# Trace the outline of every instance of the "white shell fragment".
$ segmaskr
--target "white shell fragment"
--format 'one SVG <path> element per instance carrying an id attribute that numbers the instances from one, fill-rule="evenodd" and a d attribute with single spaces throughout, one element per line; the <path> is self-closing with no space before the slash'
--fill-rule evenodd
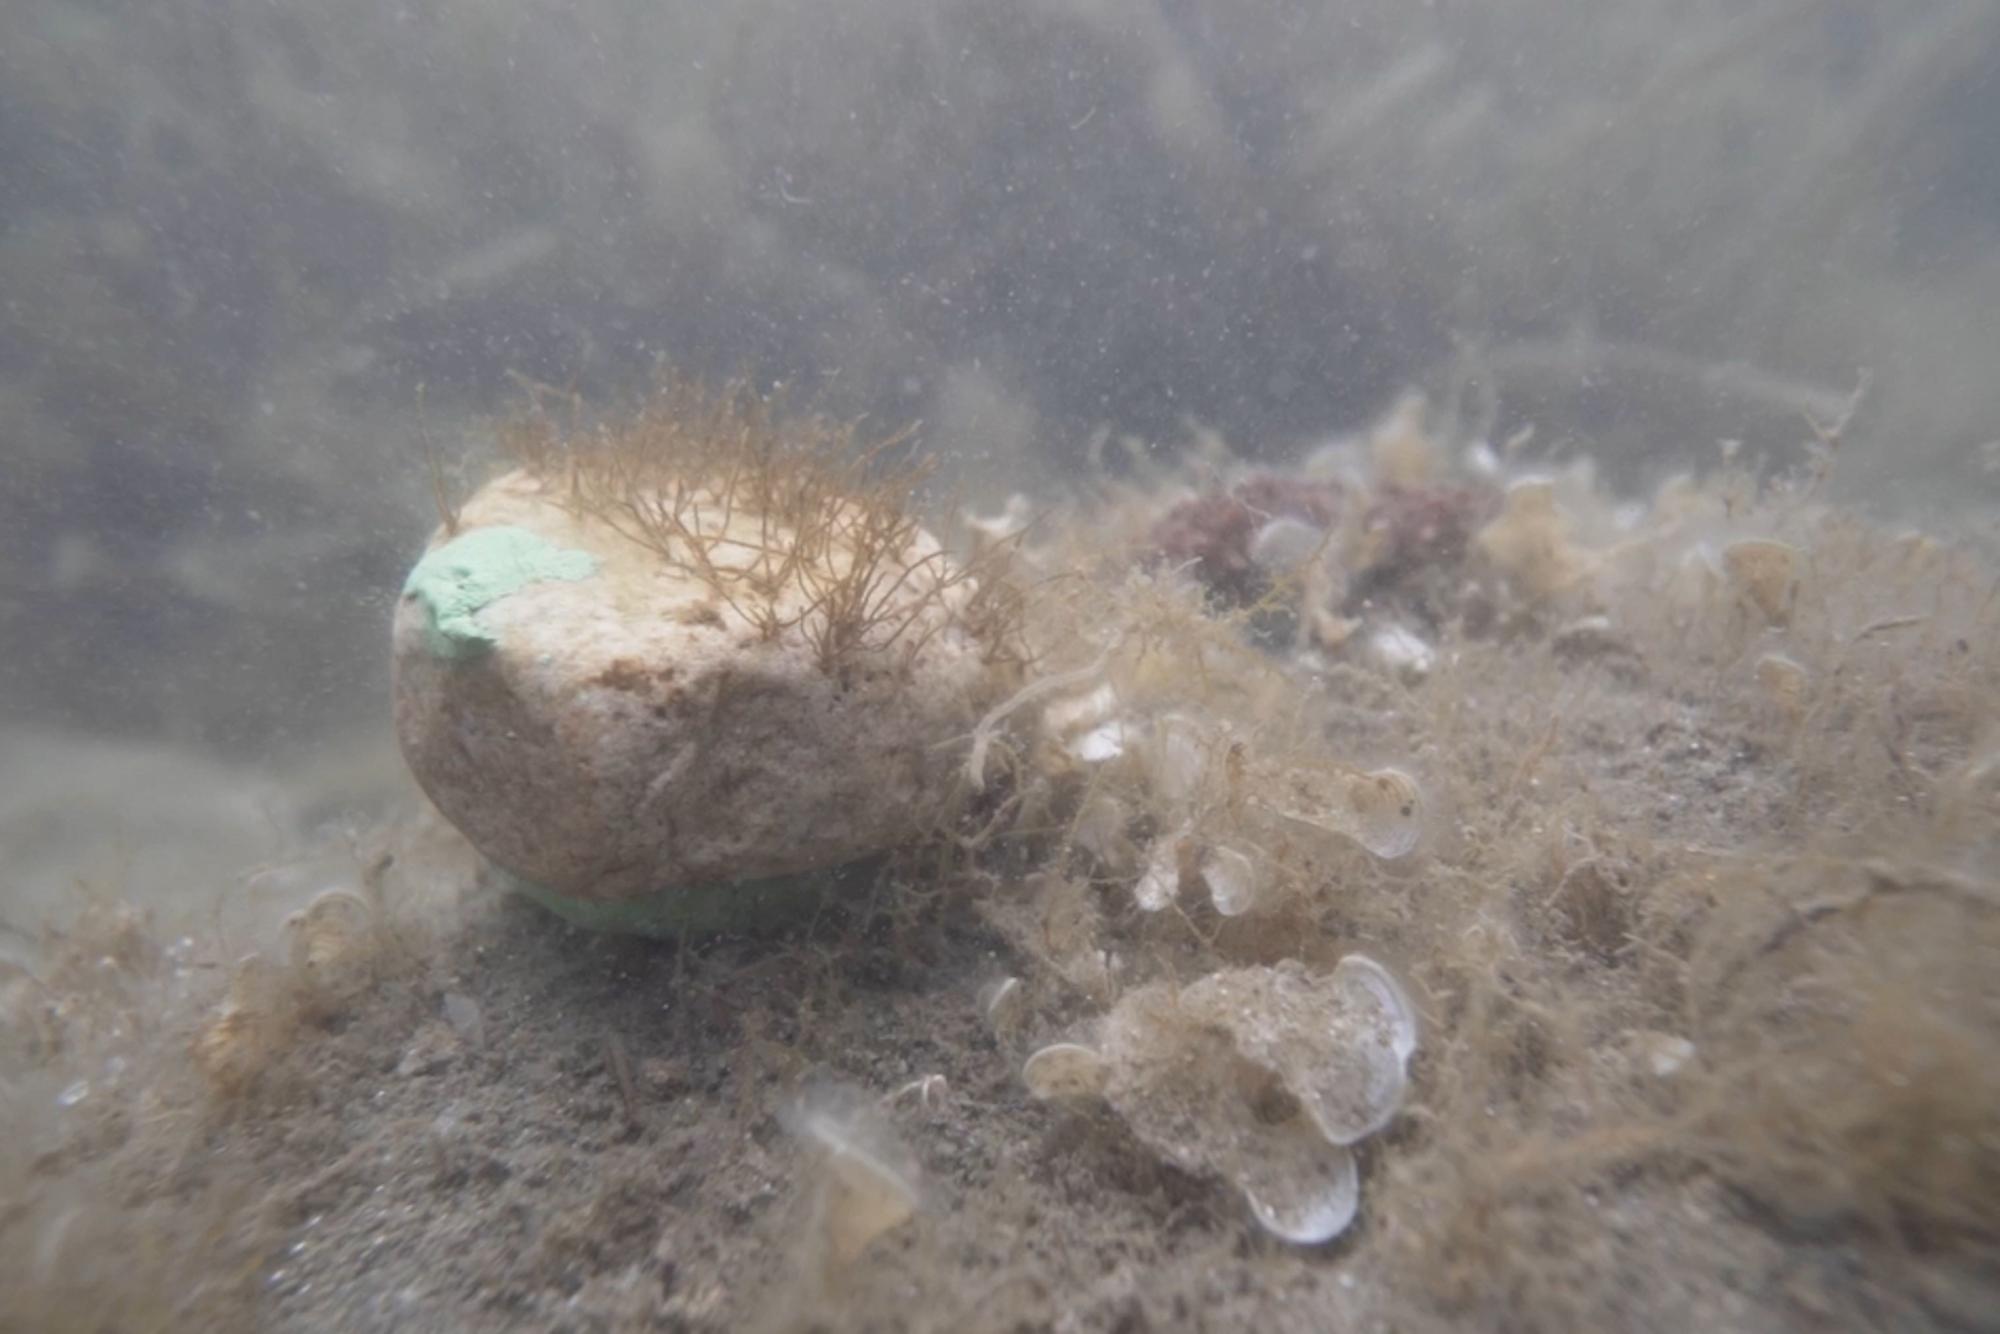
<path id="1" fill-rule="evenodd" d="M 1272 776 L 1275 796 L 1265 802 L 1268 809 L 1285 818 L 1348 837 L 1376 856 L 1389 861 L 1410 854 L 1418 842 L 1423 822 L 1421 790 L 1413 777 L 1391 767 L 1370 771 L 1292 767 Z"/>
<path id="2" fill-rule="evenodd" d="M 1093 1100 L 1103 1096 L 1108 1071 L 1104 1059 L 1096 1050 L 1080 1044 L 1063 1042 L 1043 1047 L 1029 1056 L 1022 1069 L 1022 1077 L 1031 1094 L 1038 1100 L 1068 1102 Z"/>
<path id="3" fill-rule="evenodd" d="M 1215 909 L 1223 917 L 1239 916 L 1251 911 L 1257 904 L 1261 889 L 1260 878 L 1256 866 L 1246 854 L 1234 848 L 1219 845 L 1209 849 L 1201 863 L 1201 874 Z"/>

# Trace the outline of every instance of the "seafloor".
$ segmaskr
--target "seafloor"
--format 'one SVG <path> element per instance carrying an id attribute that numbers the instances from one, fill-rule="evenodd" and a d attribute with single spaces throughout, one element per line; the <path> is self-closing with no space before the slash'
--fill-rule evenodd
<path id="1" fill-rule="evenodd" d="M 1548 549 L 1581 564 L 1561 578 L 1491 542 L 1427 553 L 1451 569 L 1387 570 L 1348 606 L 1364 628 L 1294 653 L 1296 627 L 1206 608 L 1181 569 L 1125 559 L 1184 492 L 1124 483 L 1033 537 L 1034 560 L 1080 572 L 1038 633 L 1115 606 L 1155 648 L 1144 689 L 1182 709 L 1279 718 L 1299 753 L 1403 767 L 1423 784 L 1425 835 L 1414 854 L 1385 862 L 1352 847 L 1286 854 L 1291 898 L 1266 919 L 1134 910 L 1131 873 L 998 796 L 867 886 L 775 937 L 680 943 L 588 934 L 501 892 L 402 778 L 383 736 L 303 765 L 284 782 L 155 753 L 19 738 L 6 751 L 48 794 L 0 811 L 25 913 L 88 881 L 79 921 L 11 944 L 4 980 L 6 1140 L 0 1147 L 0 1327 L 12 1329 L 1592 1329 L 1993 1328 L 2000 1305 L 2000 814 L 1995 567 L 1979 553 L 1877 528 L 1815 498 L 1810 468 L 1778 484 L 1723 470 L 1592 533 L 1586 474 L 1567 474 L 1578 522 Z M 1363 1149 L 1360 1217 L 1331 1245 L 1298 1248 L 1260 1233 L 1231 1187 L 1166 1165 L 1103 1109 L 1037 1102 L 1020 1078 L 1036 1043 L 1074 1033 L 1146 979 L 1358 950 L 1404 976 L 1425 1024 L 1405 1106 Z M 918 1212 L 844 1261 L 828 1248 L 826 1177 L 785 1119 L 802 1094 L 831 1083 L 864 1093 L 917 1167 Z M 1780 539 L 1799 561 L 1779 602 L 1728 574 L 1716 543 Z M 1424 656 L 1362 649 L 1370 620 L 1423 625 Z M 121 886 L 159 874 L 212 889 L 129 907 Z M 1236 661 L 1277 693 L 1238 692 L 1193 670 Z M 320 843 L 302 855 L 278 834 L 317 811 Z M 1011 976 L 1021 998 L 996 1015 L 992 984 Z M 995 788 L 1034 781 L 1026 757 Z"/>

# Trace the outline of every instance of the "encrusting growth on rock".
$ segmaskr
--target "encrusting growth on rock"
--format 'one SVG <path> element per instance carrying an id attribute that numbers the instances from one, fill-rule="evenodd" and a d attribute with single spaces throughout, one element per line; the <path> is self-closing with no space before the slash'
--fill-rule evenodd
<path id="1" fill-rule="evenodd" d="M 588 925 L 647 930 L 750 925 L 795 895 L 796 882 L 903 843 L 925 831 L 954 768 L 945 741 L 965 735 L 990 697 L 1008 685 L 1015 607 L 992 559 L 958 562 L 923 527 L 913 509 L 925 468 L 892 461 L 893 441 L 859 450 L 852 428 L 784 417 L 744 387 L 715 391 L 675 382 L 629 419 L 564 430 L 539 411 L 513 422 L 502 437 L 520 465 L 470 496 L 410 575 L 396 624 L 397 733 L 413 771 L 442 812 L 526 891 Z"/>

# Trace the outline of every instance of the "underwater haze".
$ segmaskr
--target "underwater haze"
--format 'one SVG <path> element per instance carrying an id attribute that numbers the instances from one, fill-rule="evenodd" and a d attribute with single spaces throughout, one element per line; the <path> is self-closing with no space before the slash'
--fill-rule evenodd
<path id="1" fill-rule="evenodd" d="M 0 15 L 0 1098 L 0 1329 L 1110 1329 L 1991 1327 L 2000 1262 L 2000 517 L 2000 5 L 1991 0 L 857 0 L 8 0 Z M 861 896 L 763 932 L 668 940 L 579 931 L 505 890 L 494 846 L 549 848 L 556 824 L 493 840 L 410 737 L 413 680 L 391 631 L 417 565 L 512 467 L 615 535 L 690 457 L 735 486 L 743 452 L 890 510 L 898 560 L 999 597 L 895 645 L 905 678 L 961 630 L 986 676 L 905 751 L 941 757 Z M 1396 1049 L 1391 1094 L 1324 1135 L 1341 1061 L 1275 1017 L 1303 1006 Z M 808 446 L 875 442 L 908 491 L 751 444 L 769 414 L 816 414 Z M 809 580 L 794 620 L 840 695 L 860 689 Z M 727 385 L 701 433 L 661 419 Z M 1319 1172 L 1347 1195 L 1273 1203 Z M 683 450 L 633 465 L 623 441 Z"/>

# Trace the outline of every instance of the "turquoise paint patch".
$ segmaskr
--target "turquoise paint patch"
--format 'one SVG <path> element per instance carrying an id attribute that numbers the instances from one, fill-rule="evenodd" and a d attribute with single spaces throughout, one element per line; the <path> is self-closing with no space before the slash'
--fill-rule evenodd
<path id="1" fill-rule="evenodd" d="M 548 580 L 578 581 L 591 576 L 600 567 L 597 558 L 582 550 L 560 548 L 527 529 L 505 525 L 472 529 L 426 554 L 409 573 L 402 596 L 421 599 L 427 614 L 427 647 L 437 657 L 455 662 L 479 656 L 495 647 L 496 638 L 477 621 L 478 611 L 532 583 Z"/>

